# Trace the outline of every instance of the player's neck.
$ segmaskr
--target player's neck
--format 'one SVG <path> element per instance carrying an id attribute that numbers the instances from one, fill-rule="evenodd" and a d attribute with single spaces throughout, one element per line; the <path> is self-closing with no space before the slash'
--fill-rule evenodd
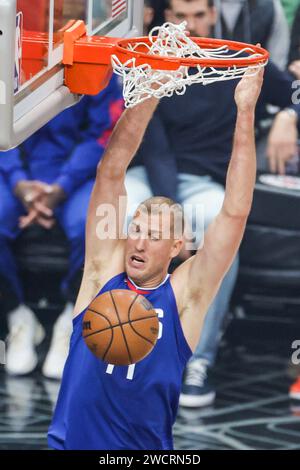
<path id="1" fill-rule="evenodd" d="M 166 282 L 167 278 L 168 280 L 169 274 L 165 272 L 161 274 L 144 282 L 127 276 L 129 280 L 133 285 L 135 287 L 139 289 L 143 289 L 148 290 L 156 289 Z"/>

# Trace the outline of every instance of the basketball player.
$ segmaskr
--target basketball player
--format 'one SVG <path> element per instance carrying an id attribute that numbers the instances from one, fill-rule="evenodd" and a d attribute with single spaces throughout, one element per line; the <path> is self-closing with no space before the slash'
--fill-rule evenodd
<path id="1" fill-rule="evenodd" d="M 118 232 L 122 233 L 125 216 L 124 204 L 119 204 L 121 196 L 126 196 L 124 182 L 126 171 L 139 146 L 158 101 L 152 98 L 124 112 L 115 129 L 98 171 L 90 202 L 86 231 L 86 244 L 85 263 L 82 282 L 74 312 L 73 333 L 55 413 L 49 431 L 49 446 L 56 449 L 132 450 L 136 449 L 159 450 L 173 449 L 172 426 L 176 417 L 183 371 L 198 341 L 205 314 L 240 245 L 251 206 L 256 173 L 256 158 L 254 138 L 254 113 L 263 78 L 262 70 L 255 77 L 245 76 L 236 87 L 235 99 L 238 110 L 232 155 L 228 171 L 225 199 L 221 211 L 206 231 L 204 245 L 195 255 L 184 263 L 169 277 L 168 270 L 171 260 L 180 252 L 183 242 L 182 233 L 176 237 L 168 232 L 168 222 L 172 229 L 178 217 L 183 218 L 182 210 L 178 206 L 171 214 L 158 208 L 172 205 L 172 201 L 165 198 L 151 198 L 138 208 L 130 225 L 127 240 L 122 235 L 106 238 L 103 233 L 118 223 Z M 160 335 L 155 347 L 145 359 L 131 366 L 112 366 L 96 358 L 86 346 L 82 337 L 82 321 L 86 308 L 97 295 L 113 289 L 130 289 L 145 296 L 157 310 L 160 322 Z M 116 217 L 110 221 L 110 228 L 101 216 L 109 208 L 115 209 Z"/>

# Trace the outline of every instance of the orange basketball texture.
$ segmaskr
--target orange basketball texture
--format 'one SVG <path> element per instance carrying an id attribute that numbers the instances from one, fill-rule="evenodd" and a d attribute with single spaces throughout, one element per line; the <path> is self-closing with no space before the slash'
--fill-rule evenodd
<path id="1" fill-rule="evenodd" d="M 93 300 L 89 306 L 84 316 L 83 323 L 83 337 L 88 347 L 95 356 L 110 364 L 119 365 L 128 365 L 133 364 L 141 360 L 151 352 L 155 345 L 157 340 L 159 329 L 159 323 L 157 314 L 150 302 L 143 296 L 131 291 L 120 289 L 116 289 L 102 294 Z"/>

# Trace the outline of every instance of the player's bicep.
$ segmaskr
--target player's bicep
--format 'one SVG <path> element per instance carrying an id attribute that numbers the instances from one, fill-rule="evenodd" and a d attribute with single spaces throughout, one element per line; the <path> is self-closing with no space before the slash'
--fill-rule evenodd
<path id="1" fill-rule="evenodd" d="M 88 211 L 86 227 L 86 245 L 85 262 L 88 263 L 92 261 L 110 259 L 114 251 L 118 248 L 120 243 L 124 242 L 124 237 L 123 230 L 126 212 L 127 197 L 124 182 L 124 178 L 112 177 L 102 174 L 99 170 L 91 196 Z"/>
<path id="2" fill-rule="evenodd" d="M 193 287 L 197 287 L 197 280 L 200 281 L 204 291 L 208 292 L 214 290 L 214 286 L 220 283 L 230 267 L 237 253 L 244 234 L 247 218 L 245 217 L 235 217 L 228 215 L 222 210 L 209 226 L 205 233 L 204 241 L 204 245 L 197 253 L 192 262 L 190 274 L 190 280 Z"/>

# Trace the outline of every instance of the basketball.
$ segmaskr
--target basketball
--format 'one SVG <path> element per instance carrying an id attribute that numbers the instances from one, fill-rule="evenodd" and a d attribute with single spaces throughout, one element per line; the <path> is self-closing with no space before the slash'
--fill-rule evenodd
<path id="1" fill-rule="evenodd" d="M 109 291 L 104 293 L 92 301 L 87 310 L 84 316 L 83 323 L 83 337 L 87 346 L 96 357 L 108 363 L 116 365 L 129 365 L 139 362 L 151 352 L 155 345 L 158 337 L 159 327 L 159 323 L 157 314 L 150 302 L 143 296 L 131 291 L 120 289 Z"/>

